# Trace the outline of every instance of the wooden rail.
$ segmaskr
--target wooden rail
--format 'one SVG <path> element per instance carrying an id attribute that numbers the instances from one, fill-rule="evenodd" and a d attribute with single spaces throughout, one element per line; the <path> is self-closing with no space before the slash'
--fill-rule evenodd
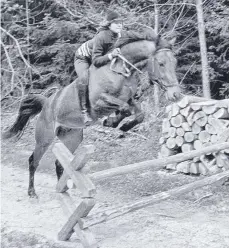
<path id="1" fill-rule="evenodd" d="M 125 174 L 130 173 L 135 171 L 144 170 L 152 168 L 157 169 L 163 168 L 165 165 L 183 161 L 191 159 L 195 157 L 198 157 L 204 154 L 215 152 L 229 148 L 229 142 L 225 142 L 223 143 L 214 145 L 203 148 L 199 150 L 190 151 L 190 152 L 179 154 L 164 158 L 145 161 L 137 163 L 127 165 L 98 172 L 89 175 L 90 179 L 95 180 L 100 180 L 108 178 Z"/>
<path id="2" fill-rule="evenodd" d="M 229 177 L 229 171 L 225 171 L 218 174 L 210 176 L 192 183 L 187 184 L 170 190 L 153 195 L 126 205 L 124 206 L 117 206 L 114 208 L 107 210 L 103 212 L 96 213 L 84 219 L 84 218 L 79 221 L 80 228 L 84 228 L 92 226 L 115 218 L 142 208 L 168 199 L 171 197 L 179 196 L 183 194 L 204 186 L 209 185 L 227 177 Z"/>

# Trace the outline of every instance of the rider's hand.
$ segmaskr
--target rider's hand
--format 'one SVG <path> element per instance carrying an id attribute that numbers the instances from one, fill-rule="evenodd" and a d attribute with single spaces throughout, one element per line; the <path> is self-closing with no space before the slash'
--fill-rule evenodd
<path id="1" fill-rule="evenodd" d="M 121 54 L 120 48 L 116 48 L 112 51 L 111 55 L 112 53 L 112 57 L 116 57 Z"/>
<path id="2" fill-rule="evenodd" d="M 116 57 L 121 54 L 120 48 L 115 48 L 108 56 L 110 60 Z"/>

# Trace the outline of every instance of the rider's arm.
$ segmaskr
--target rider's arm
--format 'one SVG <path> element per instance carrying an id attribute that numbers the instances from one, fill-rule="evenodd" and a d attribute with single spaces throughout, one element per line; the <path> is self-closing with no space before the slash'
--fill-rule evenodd
<path id="1" fill-rule="evenodd" d="M 106 38 L 102 32 L 95 37 L 93 48 L 92 57 L 92 64 L 97 67 L 100 67 L 106 64 L 110 61 L 109 55 L 107 54 L 104 55 L 105 51 L 105 46 L 109 45 L 107 44 L 106 43 Z"/>

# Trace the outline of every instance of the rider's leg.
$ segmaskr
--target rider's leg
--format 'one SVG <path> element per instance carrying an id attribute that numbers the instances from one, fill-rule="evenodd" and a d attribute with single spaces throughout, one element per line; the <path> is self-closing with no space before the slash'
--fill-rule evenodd
<path id="1" fill-rule="evenodd" d="M 78 88 L 79 94 L 79 98 L 80 100 L 82 113 L 84 117 L 84 121 L 85 125 L 88 125 L 93 121 L 89 114 L 88 109 L 88 92 L 89 74 L 89 68 L 90 64 L 87 58 L 82 58 L 84 57 L 80 58 L 75 58 L 74 66 L 77 74 L 79 78 Z"/>
<path id="2" fill-rule="evenodd" d="M 80 100 L 82 113 L 84 117 L 84 121 L 85 125 L 88 125 L 93 121 L 88 111 L 88 97 L 89 99 L 88 92 L 88 76 L 86 75 L 84 75 L 84 77 L 82 76 L 78 85 L 79 96 Z M 89 71 L 87 71 L 83 73 L 85 73 L 85 74 Z"/>

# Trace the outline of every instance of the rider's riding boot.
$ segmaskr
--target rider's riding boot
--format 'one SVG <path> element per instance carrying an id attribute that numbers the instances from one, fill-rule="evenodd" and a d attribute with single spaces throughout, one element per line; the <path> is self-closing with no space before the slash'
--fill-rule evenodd
<path id="1" fill-rule="evenodd" d="M 83 84 L 80 84 L 79 87 L 79 95 L 81 106 L 82 113 L 84 117 L 84 124 L 86 125 L 90 125 L 93 121 L 93 120 L 90 116 L 88 112 L 87 106 L 87 102 L 88 86 Z"/>

